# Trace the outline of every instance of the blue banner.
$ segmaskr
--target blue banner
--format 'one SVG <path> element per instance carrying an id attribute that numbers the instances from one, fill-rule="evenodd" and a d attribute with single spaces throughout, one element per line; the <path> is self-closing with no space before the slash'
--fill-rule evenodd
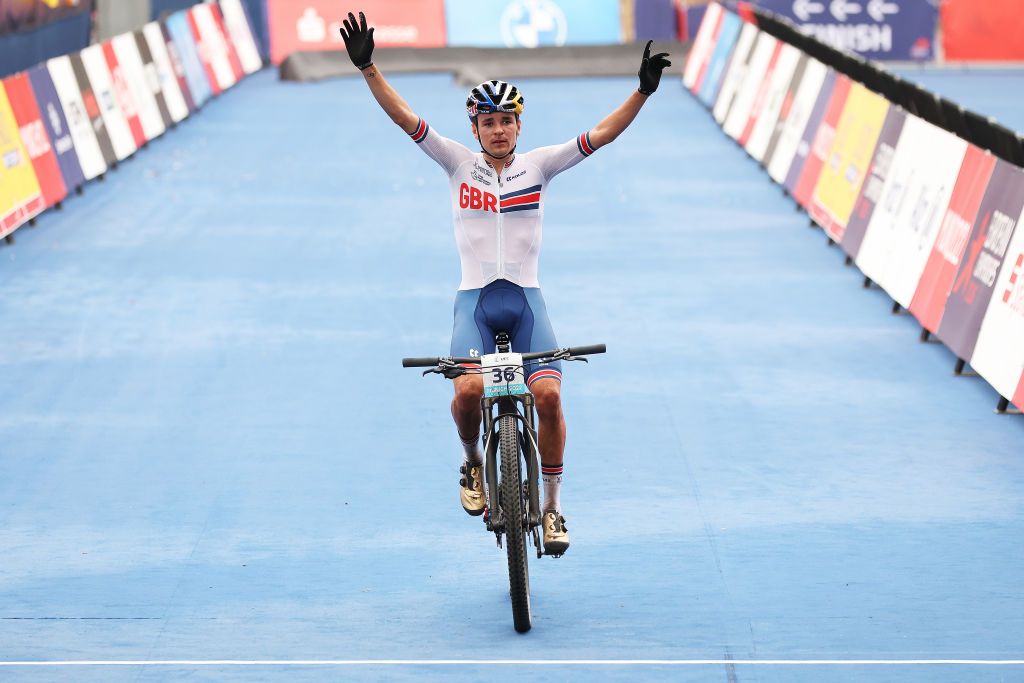
<path id="1" fill-rule="evenodd" d="M 194 37 L 191 30 L 186 12 L 181 11 L 167 17 L 166 24 L 185 72 L 187 84 L 197 108 L 202 106 L 213 94 L 211 86 L 199 56 Z"/>
<path id="2" fill-rule="evenodd" d="M 754 0 L 759 7 L 789 18 L 804 32 L 831 46 L 853 52 L 873 60 L 931 60 L 934 56 L 934 45 L 938 16 L 938 0 L 799 0 Z"/>
<path id="3" fill-rule="evenodd" d="M 73 142 L 68 124 L 53 82 L 45 64 L 41 64 L 30 70 L 28 76 L 52 147 L 55 153 L 64 182 L 69 191 L 83 184 L 85 179 Z"/>
<path id="4" fill-rule="evenodd" d="M 698 94 L 699 99 L 710 108 L 716 100 L 721 82 L 727 65 L 743 24 L 742 20 L 735 14 L 731 12 L 724 12 L 717 42 L 708 63 L 703 81 Z"/>
<path id="5" fill-rule="evenodd" d="M 477 0 L 445 0 L 445 10 L 449 46 L 513 47 L 534 47 L 582 44 L 619 44 L 622 40 L 622 35 L 618 0 L 499 0 L 488 2 Z"/>

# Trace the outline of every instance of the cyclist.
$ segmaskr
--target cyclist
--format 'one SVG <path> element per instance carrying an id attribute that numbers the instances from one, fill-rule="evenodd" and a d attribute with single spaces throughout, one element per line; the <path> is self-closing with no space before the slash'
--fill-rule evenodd
<path id="1" fill-rule="evenodd" d="M 456 242 L 461 259 L 462 278 L 455 300 L 455 318 L 450 355 L 469 358 L 494 351 L 496 331 L 509 332 L 516 353 L 558 348 L 540 291 L 537 273 L 545 190 L 551 179 L 618 137 L 635 118 L 649 96 L 657 90 L 663 69 L 671 65 L 665 53 L 650 55 L 651 41 L 647 43 L 638 74 L 640 85 L 625 102 L 590 130 L 565 143 L 516 154 L 525 98 L 516 86 L 496 80 L 487 81 L 471 89 L 466 104 L 472 134 L 481 149 L 478 153 L 435 132 L 387 82 L 372 61 L 374 28 L 368 28 L 362 11 L 358 19 L 350 12 L 341 31 L 350 59 L 359 70 L 378 104 L 449 176 Z M 535 368 L 527 377 L 538 415 L 538 442 L 542 463 L 544 552 L 561 556 L 570 544 L 559 500 L 566 429 L 560 401 L 561 367 L 557 362 Z M 485 509 L 480 441 L 482 377 L 476 374 L 455 378 L 451 410 L 464 451 L 460 496 L 463 507 L 471 515 L 480 515 Z"/>

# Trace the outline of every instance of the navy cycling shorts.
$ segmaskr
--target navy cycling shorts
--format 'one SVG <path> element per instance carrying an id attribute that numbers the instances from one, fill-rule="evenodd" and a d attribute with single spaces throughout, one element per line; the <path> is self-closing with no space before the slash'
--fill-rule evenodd
<path id="1" fill-rule="evenodd" d="M 539 288 L 524 288 L 506 280 L 496 280 L 483 288 L 457 291 L 454 309 L 454 324 L 450 355 L 454 357 L 474 357 L 495 352 L 495 336 L 498 331 L 508 332 L 511 338 L 511 351 L 519 353 L 554 350 L 558 347 L 546 310 L 545 304 Z M 527 367 L 527 385 L 546 376 L 561 380 L 561 361 Z"/>

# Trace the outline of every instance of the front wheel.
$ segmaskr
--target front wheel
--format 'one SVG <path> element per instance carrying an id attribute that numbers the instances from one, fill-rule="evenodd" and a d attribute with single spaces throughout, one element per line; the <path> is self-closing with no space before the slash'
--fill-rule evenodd
<path id="1" fill-rule="evenodd" d="M 500 495 L 505 524 L 506 545 L 514 626 L 517 632 L 524 633 L 531 629 L 530 595 L 526 544 L 526 528 L 524 522 L 524 503 L 520 472 L 520 457 L 515 417 L 506 416 L 499 419 L 500 454 L 501 460 Z"/>

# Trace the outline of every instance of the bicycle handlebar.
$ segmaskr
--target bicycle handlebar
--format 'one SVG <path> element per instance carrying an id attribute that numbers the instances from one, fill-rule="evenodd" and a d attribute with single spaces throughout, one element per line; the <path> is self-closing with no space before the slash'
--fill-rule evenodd
<path id="1" fill-rule="evenodd" d="M 606 344 L 595 344 L 541 352 L 533 352 L 521 354 L 524 362 L 543 358 L 550 358 L 558 355 L 577 356 L 606 353 Z M 442 357 L 422 357 L 420 358 L 403 358 L 402 367 L 434 367 L 440 365 Z M 477 358 L 444 358 L 456 364 L 479 363 L 481 359 Z"/>

